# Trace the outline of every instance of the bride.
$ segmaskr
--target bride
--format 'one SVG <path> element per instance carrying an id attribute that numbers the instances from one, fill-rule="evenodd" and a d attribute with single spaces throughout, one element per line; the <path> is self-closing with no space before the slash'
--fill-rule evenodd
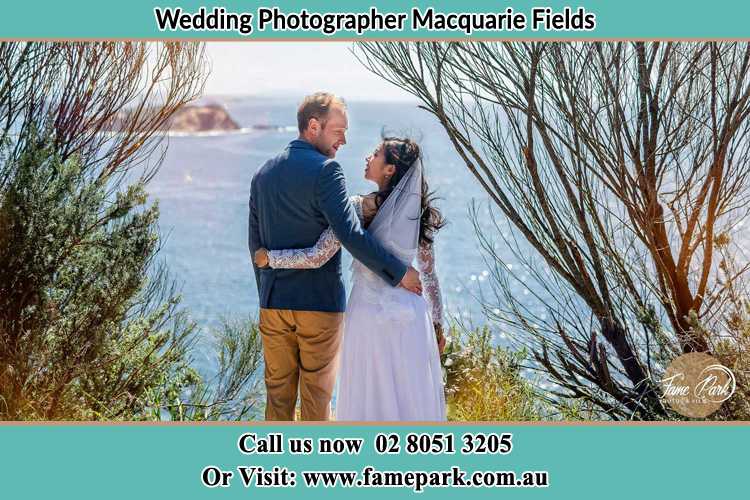
<path id="1" fill-rule="evenodd" d="M 412 140 L 386 136 L 366 161 L 365 178 L 378 184 L 378 191 L 368 195 L 350 197 L 360 220 L 374 238 L 406 265 L 410 265 L 416 257 L 430 308 L 425 298 L 398 287 L 392 287 L 358 261 L 353 262 L 353 283 L 345 314 L 344 333 L 336 408 L 336 420 L 355 421 L 440 421 L 446 418 L 445 400 L 439 356 L 444 346 L 441 292 L 435 272 L 433 237 L 445 223 L 440 212 L 433 206 L 425 179 L 419 146 Z M 321 235 L 315 246 L 303 249 L 258 250 L 254 256 L 258 267 L 286 268 L 317 268 L 326 263 L 342 246 L 329 227 Z"/>

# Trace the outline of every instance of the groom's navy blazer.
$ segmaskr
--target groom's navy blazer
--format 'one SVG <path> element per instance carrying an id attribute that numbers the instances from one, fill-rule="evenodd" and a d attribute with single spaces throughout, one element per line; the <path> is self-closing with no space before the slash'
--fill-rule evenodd
<path id="1" fill-rule="evenodd" d="M 251 260 L 257 248 L 278 249 L 311 248 L 329 225 L 343 245 L 354 257 L 395 287 L 406 273 L 406 266 L 388 252 L 362 228 L 353 206 L 347 196 L 344 174 L 340 165 L 322 154 L 309 143 L 299 139 L 293 141 L 277 156 L 269 160 L 257 171 L 252 180 L 249 207 L 249 246 Z M 341 250 L 318 269 L 286 269 L 254 268 L 261 308 L 335 312 L 344 312 L 346 304 L 345 290 L 342 278 Z"/>

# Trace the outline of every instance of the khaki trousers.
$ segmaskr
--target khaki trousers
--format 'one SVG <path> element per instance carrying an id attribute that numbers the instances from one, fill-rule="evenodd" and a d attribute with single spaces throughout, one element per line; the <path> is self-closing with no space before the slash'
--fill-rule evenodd
<path id="1" fill-rule="evenodd" d="M 261 308 L 259 326 L 262 336 L 265 365 L 265 380 L 267 395 L 265 419 L 276 421 L 294 421 L 298 389 L 301 401 L 301 420 L 314 421 L 330 420 L 331 410 L 330 405 L 338 368 L 338 355 L 343 333 L 343 313 L 270 309 Z"/>

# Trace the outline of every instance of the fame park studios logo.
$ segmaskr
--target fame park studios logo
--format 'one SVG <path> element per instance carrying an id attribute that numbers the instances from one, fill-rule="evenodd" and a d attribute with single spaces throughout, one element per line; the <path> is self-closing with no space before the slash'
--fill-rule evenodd
<path id="1" fill-rule="evenodd" d="M 662 390 L 662 399 L 677 412 L 684 416 L 695 418 L 704 418 L 718 410 L 724 401 L 728 400 L 734 393 L 736 389 L 736 380 L 732 371 L 718 362 L 715 358 L 705 353 L 694 352 L 679 356 L 670 363 L 660 383 Z"/>

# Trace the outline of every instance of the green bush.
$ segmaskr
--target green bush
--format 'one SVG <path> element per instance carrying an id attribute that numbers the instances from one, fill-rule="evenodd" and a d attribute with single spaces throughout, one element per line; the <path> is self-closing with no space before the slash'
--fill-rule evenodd
<path id="1" fill-rule="evenodd" d="M 262 372 L 263 355 L 261 337 L 256 323 L 249 319 L 244 321 L 224 319 L 218 331 L 214 332 L 214 348 L 217 370 L 216 374 L 207 381 L 191 370 L 191 378 L 183 381 L 165 380 L 163 386 L 150 390 L 147 396 L 151 408 L 143 417 L 152 420 L 191 421 L 242 420 L 262 419 L 264 398 Z"/>
<path id="2" fill-rule="evenodd" d="M 207 383 L 190 364 L 190 350 L 196 339 L 196 327 L 178 307 L 180 301 L 164 269 L 153 263 L 159 247 L 157 204 L 148 205 L 142 181 L 113 193 L 106 177 L 93 176 L 74 156 L 62 162 L 49 141 L 27 141 L 25 150 L 16 160 L 0 157 L 0 178 L 8 179 L 0 194 L 0 393 L 0 419 L 35 420 L 207 420 L 251 418 L 257 414 L 257 373 L 263 357 L 258 329 L 250 322 L 225 321 L 216 336 L 217 374 Z"/>
<path id="3" fill-rule="evenodd" d="M 486 328 L 464 331 L 455 326 L 450 329 L 449 340 L 442 358 L 446 371 L 446 388 L 449 420 L 464 421 L 530 421 L 542 419 L 545 403 L 533 385 L 521 376 L 521 365 L 527 355 L 523 352 L 512 352 L 493 344 L 490 330 Z"/>
<path id="4" fill-rule="evenodd" d="M 112 194 L 107 178 L 95 176 L 74 156 L 62 162 L 51 142 L 39 137 L 26 141 L 21 155 L 0 157 L 0 178 L 6 180 L 0 192 L 0 393 L 0 419 L 131 419 L 145 411 L 143 395 L 164 386 L 165 381 L 180 386 L 194 382 L 194 377 L 186 362 L 186 356 L 195 328 L 178 309 L 179 298 L 169 284 L 165 271 L 152 263 L 160 242 L 157 233 L 158 206 L 147 204 L 143 183 L 137 183 Z"/>

